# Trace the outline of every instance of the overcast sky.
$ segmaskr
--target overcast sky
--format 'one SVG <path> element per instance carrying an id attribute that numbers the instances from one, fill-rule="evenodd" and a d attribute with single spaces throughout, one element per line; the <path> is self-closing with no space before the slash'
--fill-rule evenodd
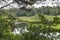
<path id="1" fill-rule="evenodd" d="M 33 6 L 37 8 L 44 6 L 48 6 L 46 5 L 53 7 L 53 6 L 57 6 L 57 4 L 55 3 L 57 0 L 56 0 L 53 2 L 54 1 L 52 1 L 46 0 L 48 1 L 41 2 L 37 1 L 37 5 L 36 2 Z M 11 4 L 11 5 L 4 8 L 8 8 L 13 8 L 11 7 L 15 8 L 13 7 L 17 8 L 18 7 L 17 3 L 13 3 L 15 4 Z M 0 7 L 1 7 L 5 5 L 10 3 L 11 2 L 13 1 L 11 0 L 6 3 L 4 2 L 0 3 Z M 54 3 L 53 5 L 51 4 Z M 44 3 L 45 3 L 45 4 L 44 5 Z M 60 1 L 60 0 L 59 0 L 59 1 Z"/>

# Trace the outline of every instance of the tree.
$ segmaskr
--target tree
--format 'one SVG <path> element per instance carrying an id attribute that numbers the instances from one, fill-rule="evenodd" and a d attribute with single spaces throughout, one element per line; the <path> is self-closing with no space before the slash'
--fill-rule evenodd
<path id="1" fill-rule="evenodd" d="M 21 9 L 26 10 L 32 10 L 28 8 L 25 8 L 29 5 L 33 5 L 36 1 L 37 0 L 13 0 L 12 2 L 6 5 L 1 7 L 0 9 L 1 9 L 8 6 L 13 3 L 17 3 Z M 2 2 L 9 2 L 5 0 L 1 0 L 0 2 L 4 1 Z M 20 6 L 22 3 L 23 7 L 20 7 Z"/>

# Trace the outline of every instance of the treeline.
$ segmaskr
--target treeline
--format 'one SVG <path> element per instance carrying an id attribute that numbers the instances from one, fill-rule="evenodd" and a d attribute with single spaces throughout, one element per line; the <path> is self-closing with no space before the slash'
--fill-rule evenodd
<path id="1" fill-rule="evenodd" d="M 60 15 L 60 7 L 42 7 L 40 8 L 33 8 L 31 11 L 21 10 L 15 14 L 18 16 L 33 16 L 36 14 L 40 14 L 53 15 Z M 20 14 L 21 15 L 19 15 L 19 14 Z"/>
<path id="2" fill-rule="evenodd" d="M 60 7 L 42 7 L 38 9 L 36 9 L 36 11 L 37 13 L 42 14 L 53 15 L 60 15 Z"/>
<path id="3" fill-rule="evenodd" d="M 7 15 L 6 11 L 7 12 L 14 15 L 18 17 L 23 16 L 34 16 L 36 14 L 40 14 L 53 15 L 60 15 L 60 7 L 42 7 L 40 8 L 34 8 L 30 11 L 23 10 L 17 9 L 7 9 L 3 10 L 5 9 L 0 10 L 0 15 L 3 14 L 4 14 L 4 11 Z"/>

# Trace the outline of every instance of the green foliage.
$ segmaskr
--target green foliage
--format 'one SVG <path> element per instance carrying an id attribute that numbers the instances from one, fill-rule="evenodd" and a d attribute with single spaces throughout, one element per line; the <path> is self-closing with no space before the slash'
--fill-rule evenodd
<path id="1" fill-rule="evenodd" d="M 47 7 L 45 8 L 45 7 L 42 7 L 43 8 L 37 9 L 37 10 L 34 10 L 34 12 L 32 11 L 31 12 L 23 11 L 23 10 L 19 10 L 19 9 L 10 9 L 10 10 L 4 10 L 2 9 L 2 10 L 0 10 L 0 40 L 53 40 L 53 38 L 50 38 L 47 36 L 40 35 L 40 33 L 43 33 L 45 35 L 47 33 L 48 36 L 50 33 L 60 32 L 60 29 L 57 29 L 58 27 L 57 25 L 60 25 L 60 16 L 59 17 L 58 16 L 56 16 L 56 13 L 59 14 L 59 11 L 57 11 L 58 10 L 57 7 L 56 8 Z M 24 26 L 26 26 L 26 28 L 27 28 L 28 32 L 24 32 L 20 34 L 15 35 L 12 33 L 15 28 L 21 28 L 23 30 L 23 28 L 25 28 Z M 20 22 L 21 24 L 19 24 L 20 26 L 19 27 L 17 26 L 17 27 L 15 27 L 15 22 Z M 20 17 L 17 18 L 16 16 L 17 13 Z M 24 15 L 27 15 L 27 16 L 21 17 L 24 14 Z M 24 24 L 25 21 L 27 24 Z M 46 14 L 50 14 L 46 16 Z M 55 16 L 51 14 L 55 14 Z M 51 17 L 51 16 L 54 16 L 54 17 Z M 57 26 L 55 29 L 55 26 Z M 30 13 L 32 14 L 30 15 Z M 32 15 L 32 18 L 31 15 Z M 34 12 L 36 12 L 34 13 Z M 33 16 L 33 15 L 35 15 Z M 25 17 L 27 17 L 25 18 Z M 57 10 L 56 9 L 57 9 Z M 18 10 L 18 11 L 17 11 Z M 23 13 L 23 14 L 22 13 Z M 20 15 L 19 14 L 20 14 Z M 21 14 L 22 14 L 22 15 Z M 30 15 L 30 16 L 29 15 Z M 27 26 L 26 26 L 27 25 Z M 60 26 L 59 26 L 60 27 Z"/>
<path id="2" fill-rule="evenodd" d="M 38 9 L 34 9 L 38 14 L 42 14 L 51 15 L 60 15 L 60 7 L 42 7 Z"/>

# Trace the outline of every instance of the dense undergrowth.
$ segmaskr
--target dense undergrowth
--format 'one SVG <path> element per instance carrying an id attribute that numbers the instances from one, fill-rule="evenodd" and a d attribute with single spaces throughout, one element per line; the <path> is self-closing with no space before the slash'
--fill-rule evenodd
<path id="1" fill-rule="evenodd" d="M 28 12 L 23 10 L 19 10 L 19 9 L 10 9 L 10 10 L 4 10 L 2 9 L 2 10 L 0 10 L 0 40 L 53 40 L 54 38 L 52 35 L 51 38 L 48 37 L 48 35 L 50 35 L 50 33 L 53 33 L 54 34 L 55 32 L 59 32 L 60 33 L 60 15 L 59 15 L 60 11 L 59 11 L 60 9 L 59 9 L 60 7 L 54 7 L 55 8 L 47 7 L 45 8 L 45 7 L 43 7 L 37 10 L 33 9 L 35 11 Z M 18 29 L 18 28 L 21 28 L 21 30 L 20 31 L 21 33 L 20 34 L 13 34 L 14 30 L 16 28 Z M 27 28 L 28 32 L 25 31 L 23 31 L 25 28 Z M 42 36 L 45 35 L 47 33 L 47 36 Z M 44 33 L 42 35 L 39 34 Z M 19 24 L 20 21 L 20 24 Z M 20 14 L 20 15 L 19 14 Z M 19 16 L 18 15 L 19 15 Z M 16 23 L 16 24 L 15 23 Z M 19 24 L 19 25 L 18 24 Z M 17 25 L 17 26 L 16 25 Z"/>

